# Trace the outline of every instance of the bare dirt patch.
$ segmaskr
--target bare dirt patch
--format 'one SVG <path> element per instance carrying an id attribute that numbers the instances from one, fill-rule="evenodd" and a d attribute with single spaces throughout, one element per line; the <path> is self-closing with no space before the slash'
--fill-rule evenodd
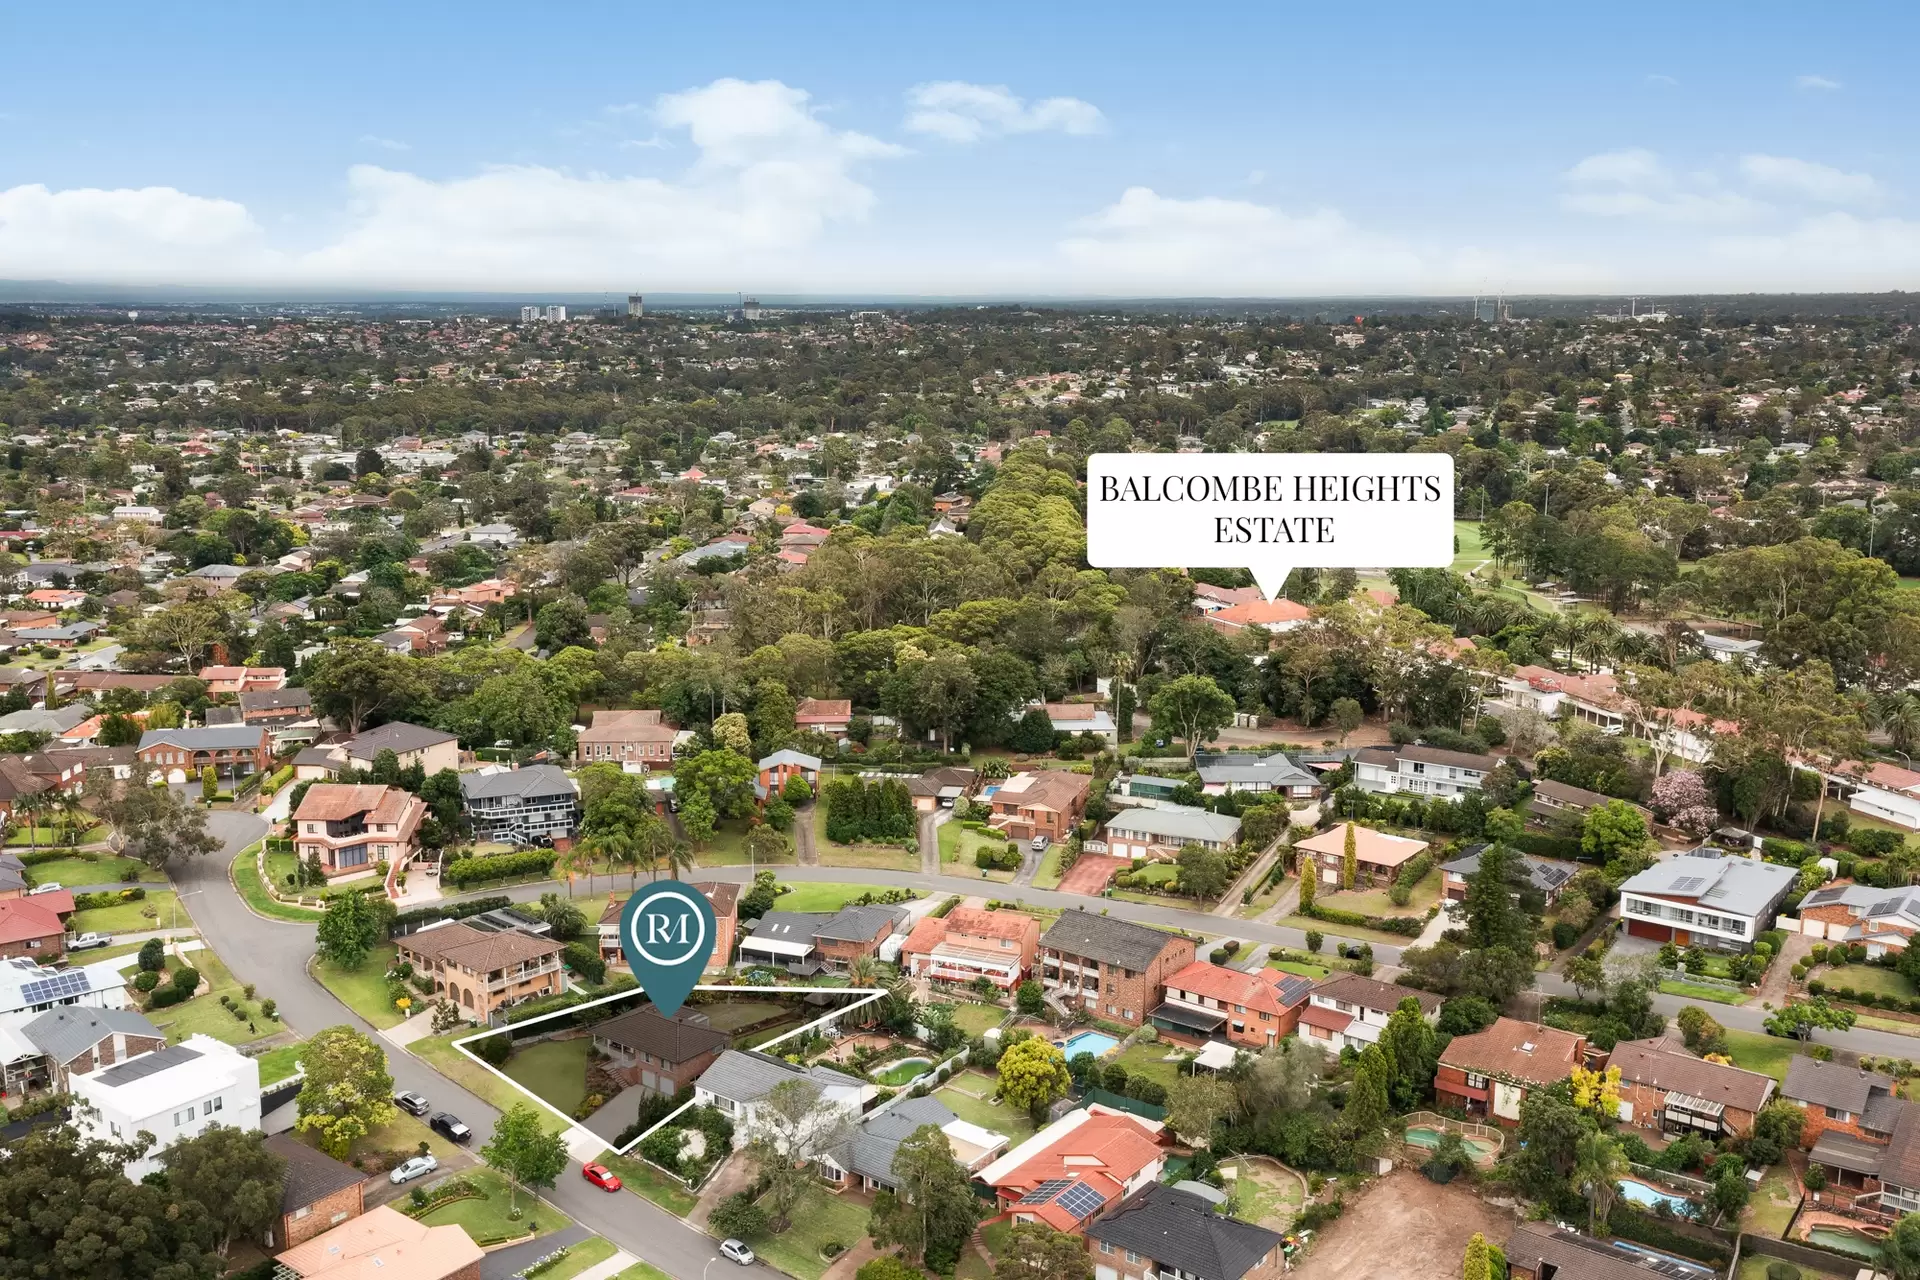
<path id="1" fill-rule="evenodd" d="M 1113 875 L 1118 871 L 1130 868 L 1130 859 L 1094 854 L 1082 854 L 1064 876 L 1058 888 L 1058 892 L 1091 896 L 1097 896 L 1104 891 Z"/>
<path id="2" fill-rule="evenodd" d="M 1412 1169 L 1401 1168 L 1348 1198 L 1344 1214 L 1319 1232 L 1295 1272 L 1304 1280 L 1457 1280 L 1467 1242 L 1477 1230 L 1491 1242 L 1504 1245 L 1517 1220 L 1513 1214 L 1485 1203 L 1470 1188 L 1458 1182 L 1445 1186 L 1434 1184 Z"/>

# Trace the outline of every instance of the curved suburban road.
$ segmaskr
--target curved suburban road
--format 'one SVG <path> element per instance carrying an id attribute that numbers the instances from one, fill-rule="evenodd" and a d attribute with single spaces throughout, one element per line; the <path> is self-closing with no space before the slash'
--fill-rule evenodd
<path id="1" fill-rule="evenodd" d="M 385 1047 L 396 1088 L 415 1091 L 460 1117 L 476 1132 L 471 1147 L 476 1152 L 489 1139 L 498 1111 L 409 1053 L 395 1047 L 306 972 L 314 947 L 313 926 L 259 917 L 246 906 L 228 878 L 228 867 L 238 852 L 266 834 L 267 822 L 252 814 L 218 811 L 209 813 L 208 829 L 224 842 L 221 852 L 170 868 L 170 877 L 202 936 L 236 976 L 277 1001 L 283 1024 L 306 1037 L 329 1026 L 350 1025 Z M 719 1256 L 713 1239 L 634 1193 L 609 1194 L 586 1183 L 572 1161 L 545 1198 L 584 1227 L 680 1280 L 698 1280 L 712 1263 L 720 1261 L 730 1275 L 740 1268 Z M 755 1280 L 778 1280 L 775 1271 L 756 1265 Z"/>

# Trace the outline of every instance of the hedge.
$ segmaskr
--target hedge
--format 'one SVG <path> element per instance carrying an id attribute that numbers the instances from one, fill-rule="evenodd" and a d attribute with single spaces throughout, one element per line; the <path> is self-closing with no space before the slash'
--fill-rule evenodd
<path id="1" fill-rule="evenodd" d="M 552 850 L 529 850 L 515 853 L 461 859 L 446 865 L 441 874 L 442 882 L 458 887 L 495 880 L 536 875 L 550 875 L 557 856 Z"/>
<path id="2" fill-rule="evenodd" d="M 1609 1214 L 1608 1225 L 1612 1233 L 1622 1239 L 1671 1252 L 1724 1269 L 1730 1264 L 1732 1254 L 1727 1246 L 1680 1230 L 1651 1215 L 1616 1204 Z"/>
<path id="3" fill-rule="evenodd" d="M 1534 856 L 1573 861 L 1582 860 L 1584 852 L 1580 839 L 1557 837 L 1541 833 L 1525 832 L 1509 841 L 1509 844 L 1523 852 Z"/>
<path id="4" fill-rule="evenodd" d="M 1301 908 L 1301 914 L 1329 923 L 1368 928 L 1407 937 L 1417 937 L 1425 928 L 1426 918 L 1417 916 L 1382 917 L 1322 906 L 1316 903 Z"/>
<path id="5" fill-rule="evenodd" d="M 597 984 L 605 981 L 606 965 L 596 946 L 579 941 L 570 941 L 563 946 L 563 962 L 578 975 L 590 982 Z"/>
<path id="6" fill-rule="evenodd" d="M 57 860 L 71 858 L 86 861 L 97 861 L 100 855 L 96 853 L 55 847 L 20 852 L 16 855 L 23 867 L 30 867 Z"/>
<path id="7" fill-rule="evenodd" d="M 569 991 L 553 996 L 526 1001 L 509 1009 L 505 1016 L 506 1024 L 512 1025 L 592 1001 L 600 1000 L 612 994 L 637 988 L 637 982 L 630 973 L 618 973 L 607 982 L 606 988 L 597 993 Z"/>
<path id="8" fill-rule="evenodd" d="M 396 914 L 390 925 L 390 936 L 396 936 L 411 926 L 433 923 L 443 920 L 455 920 L 512 905 L 513 899 L 504 895 L 495 895 L 464 902 L 418 908 Z"/>

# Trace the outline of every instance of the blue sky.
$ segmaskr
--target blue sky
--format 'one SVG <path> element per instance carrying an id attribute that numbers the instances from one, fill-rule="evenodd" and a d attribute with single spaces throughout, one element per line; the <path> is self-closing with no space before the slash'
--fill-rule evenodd
<path id="1" fill-rule="evenodd" d="M 298 13 L 254 5 L 9 7 L 0 22 L 10 70 L 0 86 L 0 278 L 401 288 L 1138 295 L 1920 288 L 1920 192 L 1916 191 L 1911 5 L 1668 4 L 1595 6 L 1059 5 L 333 5 Z"/>

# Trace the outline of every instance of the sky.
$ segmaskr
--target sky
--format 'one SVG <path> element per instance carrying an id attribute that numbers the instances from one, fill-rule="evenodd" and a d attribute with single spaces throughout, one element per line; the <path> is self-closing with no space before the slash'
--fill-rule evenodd
<path id="1" fill-rule="evenodd" d="M 1920 6 L 1858 3 L 1370 4 L 758 4 L 227 4 L 13 5 L 0 11 L 0 280 L 342 289 L 1082 297 L 1875 290 L 1920 288 L 1920 80 L 1909 68 Z"/>

